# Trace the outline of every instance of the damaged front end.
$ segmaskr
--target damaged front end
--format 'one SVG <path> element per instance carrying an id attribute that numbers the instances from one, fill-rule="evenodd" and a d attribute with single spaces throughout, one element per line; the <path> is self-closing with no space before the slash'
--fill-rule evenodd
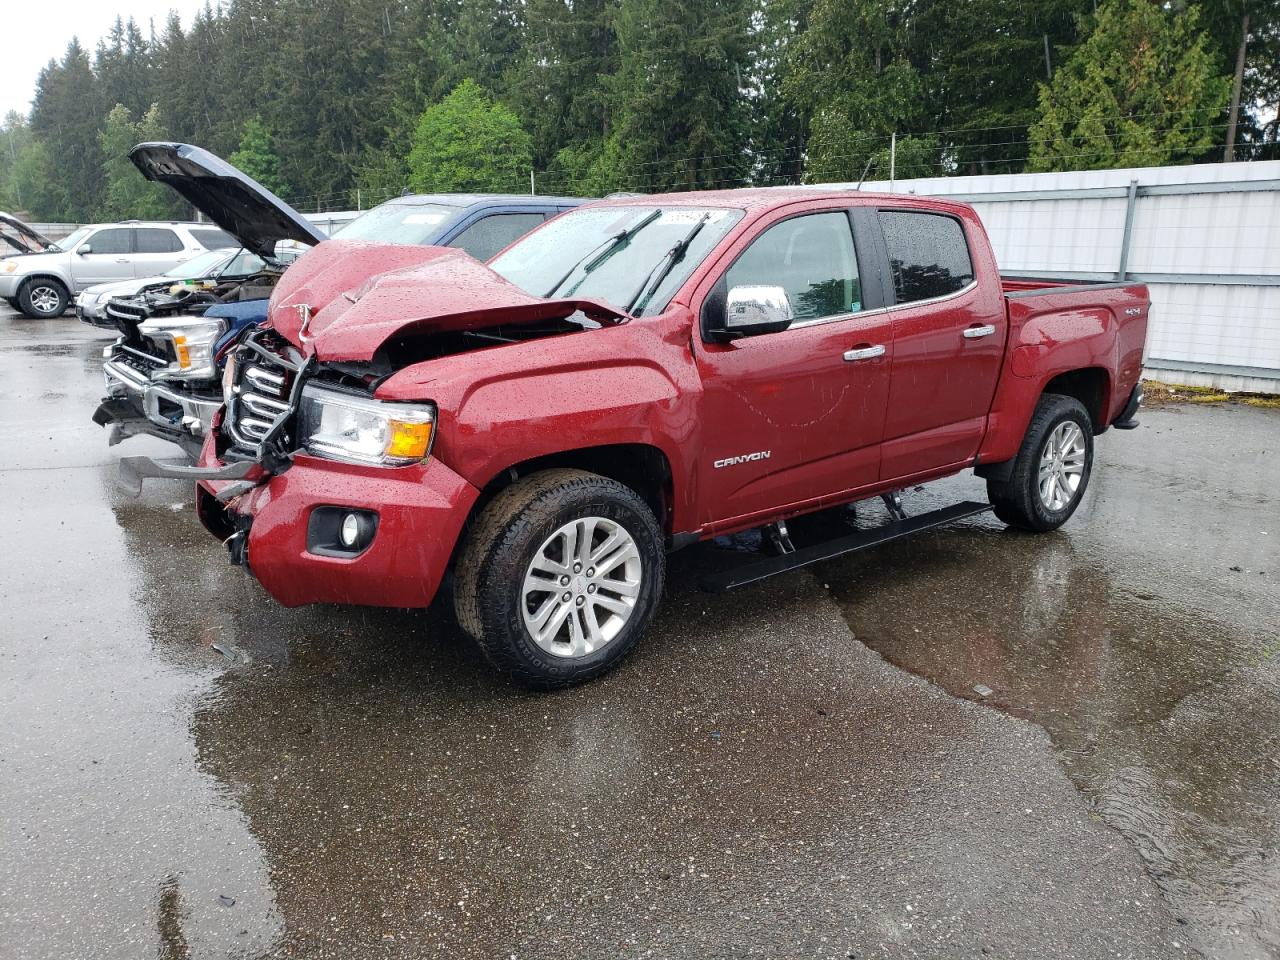
<path id="1" fill-rule="evenodd" d="M 218 465 L 178 465 L 143 457 L 122 458 L 121 475 L 127 487 L 138 489 L 143 479 L 154 478 L 226 482 L 217 492 L 217 500 L 226 501 L 251 490 L 266 479 L 289 468 L 294 447 L 293 416 L 307 371 L 315 364 L 272 330 L 250 328 L 245 332 L 226 361 L 221 381 L 204 393 L 186 397 L 187 409 L 197 409 L 202 416 L 207 409 L 207 421 L 201 421 L 201 435 L 212 432 L 210 442 L 218 456 Z M 180 443 L 194 461 L 199 459 L 202 444 L 188 438 Z M 154 429 L 138 430 L 174 440 L 174 428 L 152 423 Z M 109 399 L 99 409 L 100 413 L 114 402 Z M 154 396 L 156 384 L 145 395 Z M 170 342 L 175 339 L 173 330 L 168 331 Z"/>
<path id="2" fill-rule="evenodd" d="M 223 403 L 220 366 L 243 331 L 266 321 L 269 299 L 288 265 L 281 246 L 316 245 L 326 238 L 321 231 L 247 175 L 209 152 L 187 144 L 151 142 L 137 145 L 128 156 L 146 179 L 170 186 L 241 243 L 243 250 L 259 259 L 261 269 L 250 267 L 240 276 L 219 275 L 151 286 L 135 296 L 110 298 L 105 307 L 106 316 L 120 331 L 121 337 L 103 352 L 106 396 L 92 418 L 110 430 L 109 444 L 143 433 L 176 443 L 194 460 Z M 140 461 L 133 457 L 133 480 L 137 482 Z M 149 472 L 140 476 L 169 476 L 165 473 Z"/>
<path id="3" fill-rule="evenodd" d="M 195 314 L 161 312 L 155 317 L 147 303 L 133 299 L 110 302 L 107 309 L 122 335 L 103 351 L 106 395 L 92 419 L 110 430 L 109 444 L 113 445 L 135 435 L 151 435 L 178 444 L 193 460 L 222 403 L 218 365 L 240 330 L 265 320 L 266 301 L 248 301 L 222 315 L 216 310 Z"/>

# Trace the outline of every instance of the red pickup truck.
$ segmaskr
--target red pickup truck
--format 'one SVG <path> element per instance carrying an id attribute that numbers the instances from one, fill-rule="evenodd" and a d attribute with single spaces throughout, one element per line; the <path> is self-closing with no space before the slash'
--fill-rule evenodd
<path id="1" fill-rule="evenodd" d="M 196 478 L 200 519 L 283 605 L 329 602 L 411 608 L 429 605 L 449 572 L 456 618 L 499 669 L 533 686 L 559 687 L 601 674 L 630 649 L 655 613 L 669 551 L 719 535 L 764 526 L 773 552 L 710 584 L 725 589 L 984 509 L 1028 531 L 1052 531 L 1071 516 L 1088 484 L 1097 433 L 1135 424 L 1149 300 L 1140 283 L 1081 284 L 1002 278 L 978 216 L 965 204 L 934 199 L 793 188 L 703 192 L 606 200 L 563 214 L 482 265 L 458 250 L 328 242 L 291 267 L 273 293 L 268 327 L 246 334 L 223 378 L 226 405 L 194 468 L 133 463 L 140 474 Z M 896 521 L 795 551 L 787 535 L 787 518 L 886 494 Z M 990 500 L 905 518 L 891 492 L 969 468 L 986 478 Z"/>

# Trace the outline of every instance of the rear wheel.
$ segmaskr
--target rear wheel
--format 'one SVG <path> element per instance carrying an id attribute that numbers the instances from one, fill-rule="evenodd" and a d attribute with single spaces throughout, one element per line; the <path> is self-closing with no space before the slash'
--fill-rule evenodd
<path id="1" fill-rule="evenodd" d="M 1087 487 L 1091 473 L 1094 451 L 1092 421 L 1086 408 L 1076 398 L 1048 393 L 1039 400 L 1008 480 L 988 479 L 988 495 L 997 517 L 1008 525 L 1043 533 L 1060 527 L 1075 511 Z"/>
<path id="2" fill-rule="evenodd" d="M 67 308 L 69 297 L 67 290 L 59 281 L 43 278 L 38 278 L 26 282 L 19 291 L 18 302 L 19 309 L 31 319 L 45 319 L 60 316 Z"/>
<path id="3" fill-rule="evenodd" d="M 557 469 L 531 475 L 504 490 L 482 511 L 469 536 L 455 571 L 454 602 L 458 620 L 496 667 L 526 685 L 547 689 L 567 686 L 593 678 L 616 665 L 634 645 L 652 617 L 661 594 L 665 572 L 665 556 L 661 531 L 649 507 L 635 491 L 613 480 L 579 470 Z"/>

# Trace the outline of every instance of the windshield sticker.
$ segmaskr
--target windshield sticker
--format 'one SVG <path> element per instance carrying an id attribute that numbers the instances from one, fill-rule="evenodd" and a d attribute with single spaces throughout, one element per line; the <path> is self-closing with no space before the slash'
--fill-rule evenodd
<path id="1" fill-rule="evenodd" d="M 412 213 L 405 216 L 401 221 L 402 224 L 419 224 L 434 225 L 443 222 L 446 218 L 448 214 L 437 212 L 428 212 L 426 213 Z"/>
<path id="2" fill-rule="evenodd" d="M 664 211 L 656 223 L 664 225 L 695 224 L 705 216 L 708 224 L 716 223 L 723 219 L 729 212 L 725 210 L 712 210 L 683 209 Z"/>

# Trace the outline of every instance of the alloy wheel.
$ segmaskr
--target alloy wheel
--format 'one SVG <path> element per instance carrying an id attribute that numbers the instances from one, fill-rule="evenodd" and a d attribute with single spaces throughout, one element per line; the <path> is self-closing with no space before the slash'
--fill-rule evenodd
<path id="1" fill-rule="evenodd" d="M 61 299 L 57 290 L 47 285 L 40 285 L 33 288 L 30 293 L 29 300 L 35 310 L 43 314 L 52 314 L 59 306 Z"/>
<path id="2" fill-rule="evenodd" d="M 1058 425 L 1049 435 L 1042 450 L 1039 464 L 1038 479 L 1039 497 L 1044 508 L 1054 513 L 1065 509 L 1077 495 L 1083 477 L 1087 452 L 1084 432 L 1074 420 L 1066 420 Z"/>
<path id="3" fill-rule="evenodd" d="M 576 659 L 596 652 L 617 637 L 633 614 L 642 585 L 643 572 L 640 553 L 630 533 L 618 522 L 600 517 L 583 517 L 564 524 L 542 543 L 529 563 L 521 590 L 521 608 L 525 626 L 538 647 L 553 656 Z"/>

